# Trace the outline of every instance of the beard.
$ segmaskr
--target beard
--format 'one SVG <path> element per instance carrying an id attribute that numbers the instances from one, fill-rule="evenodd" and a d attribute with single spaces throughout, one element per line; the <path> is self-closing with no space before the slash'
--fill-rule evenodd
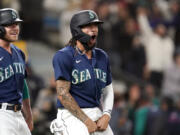
<path id="1" fill-rule="evenodd" d="M 94 49 L 97 43 L 96 44 L 97 38 L 98 37 L 94 35 L 92 36 L 88 36 L 88 40 L 86 41 L 80 41 L 84 47 L 86 51 L 88 51 Z"/>
<path id="2" fill-rule="evenodd" d="M 88 48 L 90 49 L 88 50 L 91 50 L 96 47 L 97 43 L 97 39 L 96 36 L 92 36 L 90 40 L 87 44 Z"/>
<path id="3" fill-rule="evenodd" d="M 97 42 L 96 44 L 96 42 L 92 44 L 90 43 L 88 43 L 88 47 L 90 51 L 91 50 L 96 47 Z"/>
<path id="4" fill-rule="evenodd" d="M 3 39 L 4 40 L 8 42 L 14 42 L 18 40 L 18 36 L 16 37 L 12 37 L 4 36 Z"/>

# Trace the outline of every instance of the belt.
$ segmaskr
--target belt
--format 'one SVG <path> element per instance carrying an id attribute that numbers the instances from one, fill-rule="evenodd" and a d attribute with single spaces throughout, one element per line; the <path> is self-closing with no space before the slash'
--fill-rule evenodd
<path id="1" fill-rule="evenodd" d="M 22 107 L 21 105 L 9 105 L 7 104 L 5 108 L 7 110 L 11 110 L 15 112 L 19 111 L 23 108 Z M 0 103 L 0 109 L 4 108 L 3 107 L 2 103 L 1 105 Z"/>

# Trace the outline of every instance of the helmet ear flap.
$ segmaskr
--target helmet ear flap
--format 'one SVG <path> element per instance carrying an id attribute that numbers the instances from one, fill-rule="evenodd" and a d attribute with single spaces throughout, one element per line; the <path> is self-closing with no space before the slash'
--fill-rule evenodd
<path id="1" fill-rule="evenodd" d="M 0 38 L 4 38 L 4 37 L 6 33 L 5 28 L 2 26 L 0 26 Z"/>

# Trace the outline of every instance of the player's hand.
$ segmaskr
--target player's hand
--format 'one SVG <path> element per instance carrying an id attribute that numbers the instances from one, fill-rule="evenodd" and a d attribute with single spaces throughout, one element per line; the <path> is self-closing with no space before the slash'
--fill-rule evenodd
<path id="1" fill-rule="evenodd" d="M 107 130 L 105 129 L 109 126 L 108 125 L 110 118 L 110 116 L 106 114 L 103 115 L 103 116 L 98 119 L 96 123 L 97 123 L 97 129 L 98 131 L 102 131 Z"/>
<path id="2" fill-rule="evenodd" d="M 88 119 L 83 123 L 87 126 L 89 133 L 92 133 L 96 131 L 97 130 L 97 126 L 95 122 L 88 118 Z"/>

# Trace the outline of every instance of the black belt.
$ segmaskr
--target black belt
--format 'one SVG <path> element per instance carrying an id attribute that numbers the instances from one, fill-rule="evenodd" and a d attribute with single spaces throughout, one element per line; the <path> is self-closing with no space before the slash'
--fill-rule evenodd
<path id="1" fill-rule="evenodd" d="M 19 111 L 23 108 L 22 107 L 21 105 L 7 105 L 6 110 L 13 110 L 15 112 Z M 2 104 L 0 104 L 0 110 L 2 108 Z"/>

